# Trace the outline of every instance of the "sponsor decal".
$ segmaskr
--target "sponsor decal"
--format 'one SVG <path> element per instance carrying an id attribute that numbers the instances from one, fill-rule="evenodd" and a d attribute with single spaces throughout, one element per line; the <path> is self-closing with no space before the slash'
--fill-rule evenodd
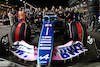
<path id="1" fill-rule="evenodd" d="M 51 44 L 40 44 L 40 46 L 51 46 Z"/>
<path id="2" fill-rule="evenodd" d="M 18 26 L 19 27 L 22 25 L 19 23 Z"/>
<path id="3" fill-rule="evenodd" d="M 51 47 L 39 47 L 40 50 L 51 50 Z"/>
<path id="4" fill-rule="evenodd" d="M 82 39 L 82 34 L 79 34 L 79 38 Z"/>
<path id="5" fill-rule="evenodd" d="M 41 61 L 41 63 L 47 63 L 47 61 Z"/>
<path id="6" fill-rule="evenodd" d="M 51 43 L 51 41 L 42 41 L 39 43 Z"/>
<path id="7" fill-rule="evenodd" d="M 46 56 L 40 56 L 39 59 L 41 60 L 45 59 L 46 60 L 50 58 L 49 55 L 49 54 L 44 55 Z"/>
<path id="8" fill-rule="evenodd" d="M 52 38 L 52 36 L 42 36 L 42 38 Z"/>
<path id="9" fill-rule="evenodd" d="M 45 27 L 52 27 L 52 24 L 45 24 Z"/>
<path id="10" fill-rule="evenodd" d="M 42 44 L 45 43 L 45 44 L 48 43 L 48 44 L 52 43 L 52 41 L 51 36 L 42 36 L 40 43 Z"/>
<path id="11" fill-rule="evenodd" d="M 62 53 L 60 54 L 62 59 L 66 59 L 70 57 L 70 55 L 66 53 Z"/>
<path id="12" fill-rule="evenodd" d="M 50 41 L 52 39 L 42 39 L 40 40 L 48 41 L 49 40 Z"/>

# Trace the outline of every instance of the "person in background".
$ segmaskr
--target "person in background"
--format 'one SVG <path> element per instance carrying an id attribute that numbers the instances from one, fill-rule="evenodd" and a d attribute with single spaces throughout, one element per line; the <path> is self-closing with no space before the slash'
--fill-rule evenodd
<path id="1" fill-rule="evenodd" d="M 34 23 L 34 13 L 32 7 L 30 7 L 29 15 L 29 19 L 31 24 Z"/>
<path id="2" fill-rule="evenodd" d="M 36 13 L 38 10 L 38 8 L 36 8 L 35 11 Z"/>
<path id="3" fill-rule="evenodd" d="M 34 14 L 34 19 L 35 17 L 34 22 L 35 23 L 39 22 L 38 21 L 38 8 L 36 8 Z"/>
<path id="4" fill-rule="evenodd" d="M 2 16 L 3 19 L 9 18 L 8 17 L 6 10 L 3 14 L 3 18 Z"/>
<path id="5" fill-rule="evenodd" d="M 30 19 L 29 14 L 29 13 L 30 12 L 26 11 L 25 16 L 26 16 L 25 21 L 28 22 L 29 22 L 29 17 Z"/>
<path id="6" fill-rule="evenodd" d="M 16 22 L 18 22 L 18 10 L 16 10 L 15 21 Z"/>
<path id="7" fill-rule="evenodd" d="M 68 11 L 71 12 L 71 8 L 68 8 Z"/>
<path id="8" fill-rule="evenodd" d="M 48 13 L 49 12 L 47 7 L 45 7 L 45 13 L 43 14 L 47 15 Z"/>
<path id="9" fill-rule="evenodd" d="M 8 18 L 8 17 L 6 10 L 3 14 L 2 19 L 4 23 L 6 21 L 4 19 Z"/>
<path id="10" fill-rule="evenodd" d="M 38 24 L 37 22 L 38 26 L 38 27 L 42 27 L 42 20 L 43 16 L 42 18 L 43 13 L 42 15 L 42 10 L 39 6 L 38 17 Z"/>
<path id="11" fill-rule="evenodd" d="M 83 12 L 81 10 L 80 15 L 80 20 L 83 20 Z"/>
<path id="12" fill-rule="evenodd" d="M 66 25 L 66 21 L 67 23 L 70 15 L 70 14 L 68 10 L 68 7 L 66 7 L 66 10 L 64 14 L 65 18 L 65 23 Z"/>
<path id="13" fill-rule="evenodd" d="M 22 9 L 24 20 L 25 22 L 26 14 L 25 9 L 23 7 Z"/>
<path id="14" fill-rule="evenodd" d="M 35 22 L 37 27 L 39 28 L 40 26 L 41 21 L 42 23 L 42 14 L 43 16 L 42 11 L 40 7 L 38 8 L 36 8 L 35 13 Z"/>
<path id="15" fill-rule="evenodd" d="M 15 23 L 16 13 L 15 9 L 13 8 L 12 7 L 12 12 L 11 12 L 13 16 L 13 23 Z"/>
<path id="16" fill-rule="evenodd" d="M 39 18 L 39 22 L 42 22 L 42 10 L 39 6 L 38 18 Z"/>
<path id="17" fill-rule="evenodd" d="M 76 9 L 75 16 L 75 21 L 79 21 L 79 14 L 78 9 Z"/>
<path id="18" fill-rule="evenodd" d="M 55 6 L 52 6 L 52 7 L 50 12 L 55 15 L 56 15 L 55 10 Z"/>
<path id="19" fill-rule="evenodd" d="M 55 12 L 56 17 L 58 14 L 58 9 L 56 7 Z"/>
<path id="20" fill-rule="evenodd" d="M 68 8 L 69 14 L 71 13 L 71 8 Z M 69 17 L 68 22 L 70 22 L 70 14 Z"/>
<path id="21" fill-rule="evenodd" d="M 74 13 L 73 8 L 71 8 L 70 15 L 70 21 L 73 21 L 74 17 Z"/>
<path id="22" fill-rule="evenodd" d="M 45 11 L 48 12 L 48 8 L 46 7 L 45 6 Z"/>
<path id="23" fill-rule="evenodd" d="M 55 6 L 52 6 L 51 11 L 54 12 L 55 12 Z"/>
<path id="24" fill-rule="evenodd" d="M 12 15 L 11 11 L 9 11 L 8 15 L 10 22 L 11 27 L 13 24 L 13 13 Z"/>
<path id="25" fill-rule="evenodd" d="M 21 8 L 19 8 L 18 15 L 18 22 L 26 21 L 25 20 L 25 12 L 21 10 L 23 9 Z"/>
<path id="26" fill-rule="evenodd" d="M 35 19 L 37 19 L 38 12 L 38 8 L 36 8 L 34 14 Z"/>
<path id="27" fill-rule="evenodd" d="M 64 19 L 64 12 L 62 6 L 59 6 L 58 15 L 58 16 L 60 19 Z"/>
<path id="28" fill-rule="evenodd" d="M 42 13 L 43 15 L 42 16 L 46 15 L 45 14 L 45 9 L 43 9 Z"/>

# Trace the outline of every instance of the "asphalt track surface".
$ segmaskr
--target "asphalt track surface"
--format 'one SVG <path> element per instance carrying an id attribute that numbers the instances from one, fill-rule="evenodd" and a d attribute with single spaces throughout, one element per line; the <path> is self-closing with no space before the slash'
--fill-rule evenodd
<path id="1" fill-rule="evenodd" d="M 99 58 L 95 60 L 91 61 L 89 60 L 94 58 L 96 57 L 91 54 L 93 53 L 89 52 L 86 52 L 86 55 L 83 54 L 76 58 L 73 58 L 72 62 L 71 60 L 67 60 L 64 65 L 64 62 L 63 64 L 64 61 L 56 61 L 58 62 L 54 61 L 52 63 L 53 67 L 100 67 L 100 58 Z M 11 53 L 5 56 L 1 57 L 0 58 L 0 67 L 34 67 L 35 62 L 26 62 L 22 60 L 20 60 L 16 57 L 14 57 Z M 5 25 L 7 26 L 1 25 L 0 28 L 0 40 L 1 38 L 1 37 L 5 35 L 10 32 L 10 28 L 12 27 Z M 90 56 L 92 55 L 94 57 L 91 58 Z"/>

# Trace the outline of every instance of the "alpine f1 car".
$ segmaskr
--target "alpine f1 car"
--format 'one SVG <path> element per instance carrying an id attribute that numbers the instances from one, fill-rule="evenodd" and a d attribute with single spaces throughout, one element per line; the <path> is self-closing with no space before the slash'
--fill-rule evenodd
<path id="1" fill-rule="evenodd" d="M 63 62 L 67 64 L 66 62 L 67 60 L 71 60 L 72 61 L 74 59 L 76 60 L 77 57 L 84 57 L 80 59 L 77 59 L 80 61 L 74 61 L 75 62 L 82 62 L 82 60 L 86 61 L 91 59 L 91 57 L 97 57 L 99 56 L 97 50 L 94 46 L 95 44 L 94 45 L 95 41 L 89 35 L 87 40 L 87 34 L 85 25 L 82 24 L 82 23 L 74 21 L 70 21 L 72 22 L 66 24 L 63 22 L 59 22 L 59 19 L 54 15 L 47 15 L 43 17 L 43 22 L 42 29 L 30 28 L 29 24 L 27 24 L 24 22 L 22 22 L 16 23 L 12 26 L 10 36 L 11 34 L 11 38 L 9 38 L 9 43 L 6 36 L 2 37 L 1 42 L 1 43 L 6 45 L 10 43 L 11 44 L 7 47 L 7 46 L 5 46 L 6 48 L 4 49 L 10 49 L 9 50 L 9 52 L 18 58 L 30 62 L 30 63 L 25 64 L 27 67 L 27 64 L 31 65 L 29 64 L 33 61 L 37 61 L 36 64 L 37 67 L 49 67 L 51 66 L 56 67 L 52 65 L 53 63 L 51 62 L 56 61 L 65 61 Z M 23 61 L 19 61 L 22 63 L 19 64 L 25 65 L 22 62 Z M 93 50 L 93 51 L 91 50 L 92 48 Z M 87 56 L 82 56 L 85 55 Z M 93 45 L 90 45 L 91 44 Z"/>

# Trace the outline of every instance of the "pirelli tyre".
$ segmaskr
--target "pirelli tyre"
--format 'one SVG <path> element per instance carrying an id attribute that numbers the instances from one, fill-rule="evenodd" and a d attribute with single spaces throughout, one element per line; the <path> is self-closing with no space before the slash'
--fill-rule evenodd
<path id="1" fill-rule="evenodd" d="M 82 42 L 86 47 L 87 39 L 87 30 L 86 25 L 81 22 L 79 23 L 81 24 L 83 31 L 83 38 Z"/>
<path id="2" fill-rule="evenodd" d="M 77 41 L 78 40 L 78 36 L 77 27 L 75 23 L 73 22 L 72 21 L 71 27 L 72 39 L 72 40 Z"/>
<path id="3" fill-rule="evenodd" d="M 27 24 L 26 35 L 26 40 L 30 40 L 27 38 L 30 38 L 31 33 L 31 29 L 29 24 Z"/>
<path id="4" fill-rule="evenodd" d="M 100 3 L 96 0 L 92 1 L 88 1 L 88 6 L 95 6 L 99 4 Z"/>
<path id="5" fill-rule="evenodd" d="M 99 12 L 99 6 L 89 6 L 88 9 L 89 12 Z"/>
<path id="6" fill-rule="evenodd" d="M 77 35 L 77 27 L 76 27 L 76 24 L 72 22 L 66 24 L 66 28 L 67 30 L 66 30 L 67 38 L 68 38 L 68 40 L 74 40 L 75 41 L 78 40 L 78 35 Z M 76 29 L 75 28 L 76 28 Z M 75 29 L 75 30 L 74 29 Z"/>
<path id="7" fill-rule="evenodd" d="M 68 30 L 69 29 L 68 31 L 70 32 L 67 32 L 69 36 L 69 38 L 70 38 L 75 41 L 79 41 L 83 42 L 85 32 L 84 34 L 84 30 L 86 29 L 83 29 L 83 25 L 79 22 L 70 22 L 72 23 L 68 24 L 69 26 Z"/>
<path id="8" fill-rule="evenodd" d="M 29 40 L 30 34 L 30 29 L 29 25 L 24 22 L 20 22 L 16 23 L 12 26 L 11 31 L 11 38 L 13 42 L 23 40 Z"/>
<path id="9" fill-rule="evenodd" d="M 70 35 L 69 24 L 67 22 L 66 26 L 66 30 L 64 31 L 66 31 L 66 35 L 68 39 L 70 39 Z"/>
<path id="10" fill-rule="evenodd" d="M 84 32 L 82 25 L 81 26 L 80 22 L 77 22 L 75 23 L 77 27 L 78 37 L 78 41 L 82 41 L 81 42 L 83 41 L 84 34 L 83 30 Z"/>
<path id="11" fill-rule="evenodd" d="M 11 39 L 14 43 L 15 41 L 15 34 L 16 28 L 18 24 L 18 22 L 14 24 L 11 29 L 11 34 L 10 32 L 11 36 L 10 34 L 11 38 Z"/>

